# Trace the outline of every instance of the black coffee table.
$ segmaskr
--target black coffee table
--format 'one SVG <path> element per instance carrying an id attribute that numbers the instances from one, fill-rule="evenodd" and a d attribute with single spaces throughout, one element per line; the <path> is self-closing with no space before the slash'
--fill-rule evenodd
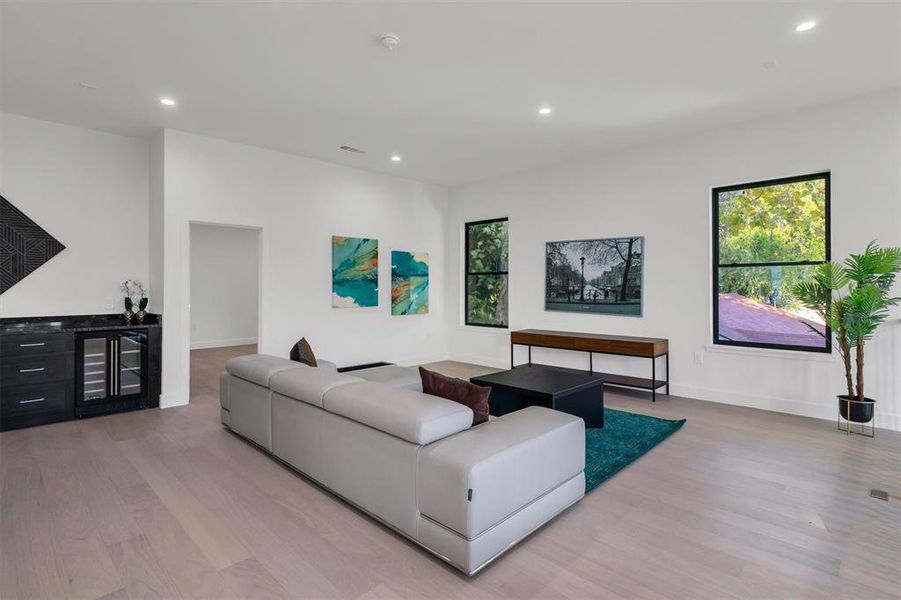
<path id="1" fill-rule="evenodd" d="M 603 401 L 603 379 L 600 375 L 572 369 L 533 364 L 517 366 L 513 369 L 471 378 L 470 382 L 477 385 L 488 386 L 492 389 L 489 400 L 490 413 L 496 417 L 533 405 L 544 406 L 583 418 L 586 427 L 599 428 L 604 426 Z"/>

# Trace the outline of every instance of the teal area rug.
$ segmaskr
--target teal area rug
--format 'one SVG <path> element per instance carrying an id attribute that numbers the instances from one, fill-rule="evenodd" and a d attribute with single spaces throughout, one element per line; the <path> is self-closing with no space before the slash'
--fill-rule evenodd
<path id="1" fill-rule="evenodd" d="M 586 494 L 646 453 L 682 427 L 686 420 L 668 420 L 611 409 L 604 409 L 604 428 L 586 428 L 586 462 L 585 466 Z"/>

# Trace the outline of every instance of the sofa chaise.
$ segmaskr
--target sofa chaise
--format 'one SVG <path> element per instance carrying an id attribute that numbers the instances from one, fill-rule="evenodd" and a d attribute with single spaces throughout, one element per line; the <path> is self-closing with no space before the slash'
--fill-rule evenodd
<path id="1" fill-rule="evenodd" d="M 226 427 L 470 576 L 584 496 L 584 423 L 580 418 L 541 407 L 529 407 L 472 427 L 473 412 L 465 405 L 410 389 L 410 370 L 381 371 L 370 381 L 365 372 L 337 373 L 329 362 L 315 368 L 269 355 L 248 355 L 229 360 L 220 379 L 221 421 Z"/>

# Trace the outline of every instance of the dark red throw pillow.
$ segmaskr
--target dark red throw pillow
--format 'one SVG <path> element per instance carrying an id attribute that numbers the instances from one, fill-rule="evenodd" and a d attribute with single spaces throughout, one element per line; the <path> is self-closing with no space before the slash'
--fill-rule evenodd
<path id="1" fill-rule="evenodd" d="M 307 365 L 313 367 L 317 367 L 318 365 L 316 358 L 310 345 L 305 338 L 303 338 L 293 346 L 290 352 L 290 359 Z"/>
<path id="2" fill-rule="evenodd" d="M 488 421 L 489 409 L 489 396 L 491 388 L 476 385 L 461 379 L 453 378 L 419 367 L 422 383 L 423 393 L 434 395 L 463 404 L 473 410 L 473 426 Z"/>

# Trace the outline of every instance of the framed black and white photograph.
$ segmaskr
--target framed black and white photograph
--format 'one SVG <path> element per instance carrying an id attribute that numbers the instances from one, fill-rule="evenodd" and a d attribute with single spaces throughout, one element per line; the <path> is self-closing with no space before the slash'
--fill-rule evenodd
<path id="1" fill-rule="evenodd" d="M 636 236 L 615 238 L 550 242 L 546 242 L 545 310 L 635 316 L 642 316 L 643 259 L 644 237 Z"/>

